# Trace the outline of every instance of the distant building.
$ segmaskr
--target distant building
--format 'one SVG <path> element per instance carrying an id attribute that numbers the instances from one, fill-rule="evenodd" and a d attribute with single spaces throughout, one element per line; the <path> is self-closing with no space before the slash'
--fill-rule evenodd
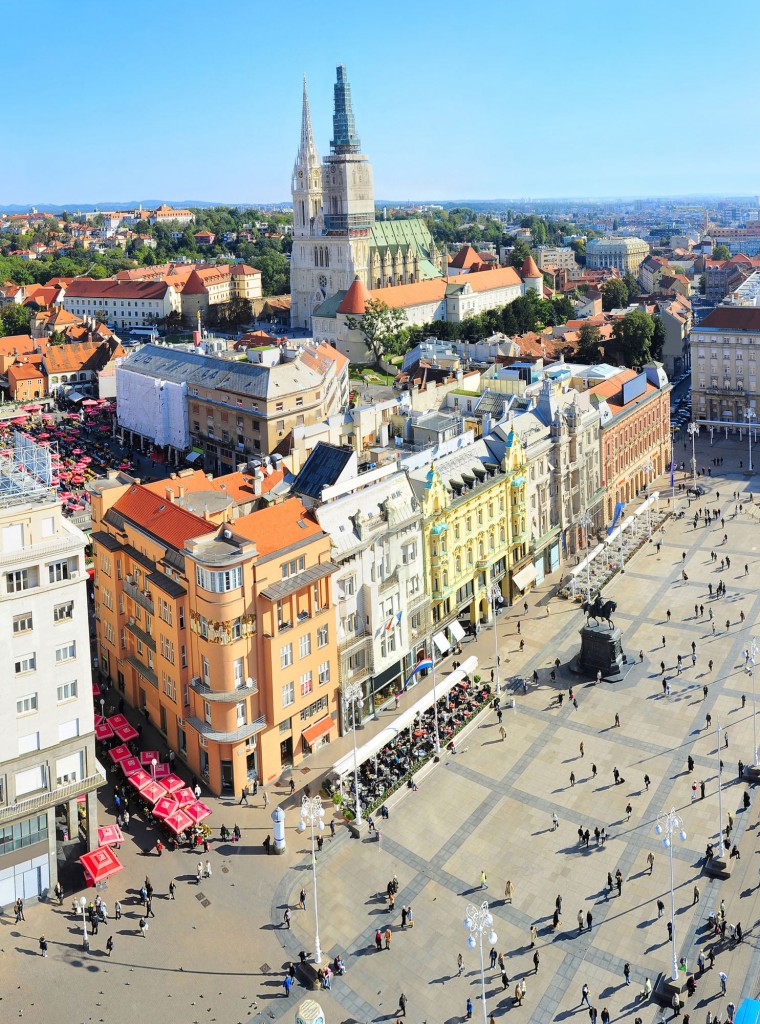
<path id="1" fill-rule="evenodd" d="M 590 269 L 599 269 L 613 267 L 619 270 L 622 275 L 629 273 L 636 276 L 639 266 L 649 253 L 649 246 L 643 239 L 635 237 L 612 237 L 610 238 L 596 238 L 589 240 L 586 246 L 586 266 Z"/>
<path id="2" fill-rule="evenodd" d="M 31 361 L 32 357 L 22 357 L 22 360 L 11 365 L 7 370 L 8 386 L 8 392 L 11 399 L 23 402 L 39 399 L 47 394 L 46 377 L 40 365 L 42 357 L 40 354 L 35 362 Z"/>
<path id="3" fill-rule="evenodd" d="M 146 214 L 150 224 L 177 224 L 182 225 L 191 223 L 195 220 L 195 216 L 190 210 L 184 209 L 175 209 L 165 204 L 158 207 L 154 212 Z"/>
<path id="4" fill-rule="evenodd" d="M 164 281 L 117 281 L 112 279 L 94 280 L 87 278 L 77 278 L 68 287 L 62 302 L 64 309 L 78 316 L 94 318 L 97 314 L 102 313 L 108 325 L 116 329 L 143 328 L 169 316 L 172 312 L 181 313 L 181 300 L 177 291 Z"/>
<path id="5" fill-rule="evenodd" d="M 573 249 L 569 247 L 545 246 L 539 246 L 536 250 L 536 261 L 538 266 L 542 271 L 549 267 L 567 270 L 574 270 L 577 266 L 576 256 Z"/>
<path id="6" fill-rule="evenodd" d="M 758 386 L 758 370 L 757 355 L 760 350 L 760 307 L 724 305 L 716 308 L 696 326 L 692 327 L 690 337 L 690 348 L 692 383 L 692 405 L 694 417 L 720 423 L 742 423 L 747 409 L 760 414 L 760 390 Z"/>

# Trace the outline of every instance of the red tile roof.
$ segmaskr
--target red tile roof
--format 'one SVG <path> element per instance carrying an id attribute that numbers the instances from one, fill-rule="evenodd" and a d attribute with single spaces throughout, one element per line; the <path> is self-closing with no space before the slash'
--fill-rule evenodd
<path id="1" fill-rule="evenodd" d="M 68 287 L 65 298 L 80 297 L 130 299 L 160 299 L 164 297 L 169 286 L 165 281 L 134 281 L 124 282 L 107 279 L 97 280 L 82 278 L 75 281 Z"/>
<path id="2" fill-rule="evenodd" d="M 467 244 L 459 250 L 451 261 L 450 266 L 462 270 L 468 269 L 473 265 L 482 262 L 480 255 L 471 245 Z"/>
<path id="3" fill-rule="evenodd" d="M 234 532 L 254 542 L 260 556 L 266 556 L 294 545 L 300 541 L 314 539 L 323 534 L 322 529 L 309 515 L 305 507 L 298 498 L 290 498 L 284 502 L 249 514 L 238 519 L 232 526 Z"/>
<path id="4" fill-rule="evenodd" d="M 217 526 L 169 501 L 163 496 L 152 493 L 148 488 L 134 483 L 113 506 L 116 511 L 145 531 L 179 551 L 183 548 L 186 540 L 216 531 Z"/>
<path id="5" fill-rule="evenodd" d="M 531 254 L 529 254 L 525 259 L 522 266 L 521 273 L 523 279 L 530 278 L 541 278 L 542 276 L 541 272 L 538 268 Z"/>
<path id="6" fill-rule="evenodd" d="M 336 312 L 351 315 L 362 315 L 365 311 L 367 302 L 370 298 L 370 294 L 357 275 L 343 298 Z"/>
<path id="7" fill-rule="evenodd" d="M 743 307 L 721 306 L 716 308 L 698 324 L 699 328 L 712 328 L 718 330 L 733 330 L 760 331 L 760 307 Z"/>

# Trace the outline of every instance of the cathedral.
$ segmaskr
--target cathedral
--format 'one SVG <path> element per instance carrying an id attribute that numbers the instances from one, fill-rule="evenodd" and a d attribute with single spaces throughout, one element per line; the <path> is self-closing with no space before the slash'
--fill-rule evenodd
<path id="1" fill-rule="evenodd" d="M 313 313 L 330 297 L 346 292 L 357 278 L 368 291 L 446 277 L 447 270 L 440 262 L 448 257 L 439 253 L 422 220 L 376 221 L 372 167 L 366 155 L 362 154 L 352 107 L 351 90 L 343 65 L 337 67 L 337 78 L 334 89 L 333 136 L 330 145 L 330 153 L 320 162 L 313 135 L 306 85 L 304 81 L 300 148 L 294 166 L 291 186 L 294 218 L 291 263 L 291 325 L 311 330 Z"/>

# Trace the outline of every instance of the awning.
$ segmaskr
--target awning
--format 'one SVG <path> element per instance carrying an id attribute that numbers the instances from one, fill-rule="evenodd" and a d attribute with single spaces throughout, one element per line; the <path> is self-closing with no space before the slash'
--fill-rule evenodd
<path id="1" fill-rule="evenodd" d="M 536 569 L 534 563 L 526 566 L 520 571 L 513 575 L 512 579 L 515 585 L 520 591 L 524 591 L 530 585 L 535 582 L 537 575 Z"/>
<path id="2" fill-rule="evenodd" d="M 87 878 L 94 884 L 104 880 L 113 874 L 121 870 L 123 866 L 110 846 L 102 846 L 83 855 L 79 860 L 83 867 Z"/>
<path id="3" fill-rule="evenodd" d="M 465 635 L 465 630 L 457 620 L 453 620 L 447 627 L 457 643 L 461 643 Z"/>
<path id="4" fill-rule="evenodd" d="M 757 1024 L 760 1020 L 760 1002 L 752 999 L 744 999 L 740 1005 L 737 1013 L 735 1017 L 735 1024 Z"/>
<path id="5" fill-rule="evenodd" d="M 67 401 L 76 403 L 85 400 L 85 395 L 78 391 L 72 389 L 66 396 Z"/>
<path id="6" fill-rule="evenodd" d="M 329 715 L 303 731 L 302 736 L 309 746 L 313 747 L 317 740 L 326 735 L 336 727 L 332 719 Z"/>
<path id="7" fill-rule="evenodd" d="M 123 841 L 123 835 L 119 826 L 115 824 L 99 827 L 97 831 L 99 846 L 108 846 L 116 844 L 121 844 Z"/>
<path id="8" fill-rule="evenodd" d="M 195 451 L 191 451 L 186 457 L 186 461 L 190 463 L 194 463 L 202 458 L 202 454 Z"/>

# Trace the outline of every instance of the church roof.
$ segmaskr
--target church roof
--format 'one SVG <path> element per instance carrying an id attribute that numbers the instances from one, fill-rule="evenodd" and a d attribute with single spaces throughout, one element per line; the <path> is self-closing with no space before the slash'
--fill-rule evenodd
<path id="1" fill-rule="evenodd" d="M 462 270 L 466 270 L 475 264 L 482 262 L 479 253 L 470 245 L 466 244 L 459 250 L 451 262 L 449 266 Z"/>
<path id="2" fill-rule="evenodd" d="M 370 248 L 379 248 L 390 247 L 392 251 L 401 246 L 409 246 L 421 256 L 429 257 L 432 246 L 432 238 L 428 229 L 423 220 L 416 218 L 404 220 L 376 221 L 371 229 Z"/>
<path id="3" fill-rule="evenodd" d="M 524 261 L 521 270 L 522 279 L 531 278 L 542 278 L 541 272 L 538 268 L 531 254 L 529 254 Z"/>
<path id="4" fill-rule="evenodd" d="M 338 309 L 347 293 L 345 290 L 340 290 L 328 297 L 313 310 L 312 317 L 322 317 L 335 318 L 337 314 Z"/>
<path id="5" fill-rule="evenodd" d="M 371 298 L 365 286 L 361 281 L 358 276 L 356 276 L 337 309 L 339 313 L 354 315 L 361 315 L 365 313 L 367 301 Z"/>

